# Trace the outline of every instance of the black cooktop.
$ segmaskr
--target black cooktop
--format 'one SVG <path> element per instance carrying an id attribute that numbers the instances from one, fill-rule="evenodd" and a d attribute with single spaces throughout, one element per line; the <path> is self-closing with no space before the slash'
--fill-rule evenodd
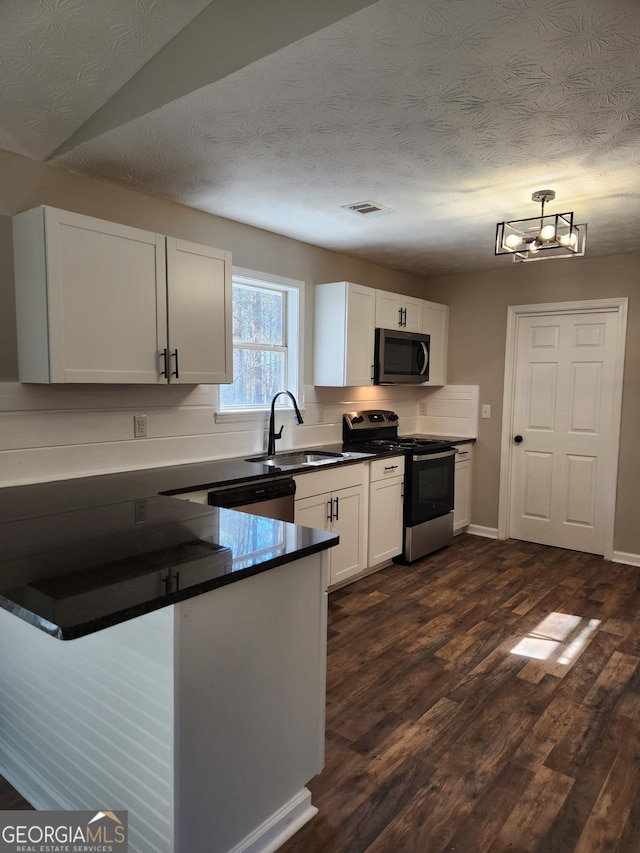
<path id="1" fill-rule="evenodd" d="M 399 417 L 393 410 L 366 410 L 350 412 L 343 415 L 343 443 L 345 447 L 372 450 L 396 450 L 407 453 L 433 453 L 451 448 L 454 443 L 445 439 L 436 439 L 417 436 L 406 436 L 398 435 Z"/>

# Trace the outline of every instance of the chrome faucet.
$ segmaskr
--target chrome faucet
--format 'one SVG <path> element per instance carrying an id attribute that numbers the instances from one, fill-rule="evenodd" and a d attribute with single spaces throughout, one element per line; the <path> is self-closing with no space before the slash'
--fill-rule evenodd
<path id="1" fill-rule="evenodd" d="M 275 455 L 275 442 L 282 437 L 283 427 L 282 425 L 278 433 L 275 432 L 275 404 L 278 397 L 285 393 L 291 399 L 295 413 L 296 420 L 298 425 L 303 424 L 303 419 L 300 412 L 294 395 L 288 390 L 282 390 L 275 394 L 271 402 L 267 454 L 269 456 Z"/>

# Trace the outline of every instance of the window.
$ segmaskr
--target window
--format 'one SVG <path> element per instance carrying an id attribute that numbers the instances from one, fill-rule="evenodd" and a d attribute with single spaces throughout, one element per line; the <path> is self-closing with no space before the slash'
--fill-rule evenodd
<path id="1" fill-rule="evenodd" d="M 299 329 L 302 312 L 302 283 L 253 272 L 234 270 L 232 286 L 233 337 L 233 365 L 234 383 L 219 387 L 219 409 L 221 413 L 263 411 L 268 408 L 275 393 L 287 388 L 299 398 Z M 277 402 L 285 406 L 285 398 Z"/>

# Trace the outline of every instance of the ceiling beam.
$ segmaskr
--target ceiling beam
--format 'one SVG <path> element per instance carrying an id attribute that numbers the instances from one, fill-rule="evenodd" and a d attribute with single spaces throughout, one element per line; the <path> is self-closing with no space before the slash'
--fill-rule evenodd
<path id="1" fill-rule="evenodd" d="M 51 160 L 87 142 L 233 73 L 303 38 L 380 1 L 375 0 L 249 0 L 214 0 L 200 13 L 46 159 Z"/>

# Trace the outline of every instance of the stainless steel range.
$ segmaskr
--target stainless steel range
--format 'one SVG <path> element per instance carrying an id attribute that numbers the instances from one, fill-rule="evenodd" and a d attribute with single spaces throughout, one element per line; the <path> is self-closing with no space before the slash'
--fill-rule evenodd
<path id="1" fill-rule="evenodd" d="M 418 436 L 398 436 L 399 417 L 394 411 L 377 409 L 350 412 L 343 415 L 343 445 L 350 450 L 396 450 L 405 456 L 404 549 L 399 561 L 411 562 L 451 543 L 453 536 L 454 472 L 455 448 L 449 441 Z"/>

